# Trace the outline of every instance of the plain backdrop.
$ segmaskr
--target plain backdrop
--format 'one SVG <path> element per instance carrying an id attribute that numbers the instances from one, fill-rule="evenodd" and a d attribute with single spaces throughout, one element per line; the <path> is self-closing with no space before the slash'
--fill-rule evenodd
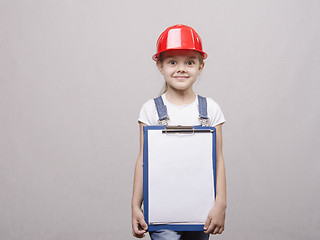
<path id="1" fill-rule="evenodd" d="M 159 94 L 164 81 L 151 57 L 155 52 L 156 39 L 166 27 L 179 23 L 193 26 L 203 39 L 204 50 L 209 54 L 205 68 L 195 86 L 196 93 L 213 98 L 220 105 L 227 121 L 223 126 L 224 152 L 227 176 L 228 205 L 225 232 L 211 239 L 236 240 L 302 240 L 320 240 L 320 181 L 319 177 L 320 167 L 319 155 L 320 141 L 320 78 L 320 2 L 316 0 L 218 0 L 197 1 L 185 0 L 139 1 L 77 0 L 0 0 L 0 240 L 76 240 L 133 239 L 131 232 L 131 199 L 134 167 L 139 147 L 138 114 L 143 103 Z"/>

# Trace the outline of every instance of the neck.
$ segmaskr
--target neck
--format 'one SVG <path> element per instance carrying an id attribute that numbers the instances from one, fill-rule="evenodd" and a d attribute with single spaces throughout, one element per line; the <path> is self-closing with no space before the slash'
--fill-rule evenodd
<path id="1" fill-rule="evenodd" d="M 190 104 L 195 100 L 196 96 L 195 91 L 194 93 L 193 89 L 189 89 L 188 91 L 184 91 L 174 90 L 170 88 L 168 88 L 168 90 L 166 93 L 166 98 L 172 103 L 176 105 L 185 105 Z"/>

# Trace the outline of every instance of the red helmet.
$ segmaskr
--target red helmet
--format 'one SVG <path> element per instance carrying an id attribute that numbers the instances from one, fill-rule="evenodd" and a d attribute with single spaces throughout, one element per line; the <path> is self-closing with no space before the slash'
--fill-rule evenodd
<path id="1" fill-rule="evenodd" d="M 194 29 L 188 26 L 179 24 L 180 25 L 175 25 L 167 28 L 159 37 L 157 41 L 157 53 L 152 56 L 152 59 L 156 61 L 158 60 L 160 53 L 161 53 L 167 50 L 175 50 L 179 49 L 184 50 L 194 50 L 199 52 L 203 55 L 203 59 L 207 58 L 207 54 L 202 51 L 202 44 L 201 39 Z"/>

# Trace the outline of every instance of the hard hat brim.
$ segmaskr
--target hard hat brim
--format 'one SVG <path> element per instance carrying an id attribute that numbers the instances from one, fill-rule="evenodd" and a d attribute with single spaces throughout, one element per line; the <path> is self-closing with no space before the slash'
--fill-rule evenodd
<path id="1" fill-rule="evenodd" d="M 158 52 L 152 56 L 152 59 L 155 61 L 159 61 L 159 58 L 160 54 L 166 51 L 171 50 L 191 50 L 196 51 L 202 54 L 203 58 L 203 60 L 207 58 L 208 55 L 205 52 L 194 49 L 184 48 L 171 48 L 173 49 L 168 49 Z"/>

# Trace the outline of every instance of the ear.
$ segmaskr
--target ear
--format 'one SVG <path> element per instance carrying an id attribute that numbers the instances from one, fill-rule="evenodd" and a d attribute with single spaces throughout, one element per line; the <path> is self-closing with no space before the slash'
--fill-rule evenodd
<path id="1" fill-rule="evenodd" d="M 156 64 L 161 74 L 163 75 L 163 66 L 162 62 L 158 61 L 157 60 Z"/>
<path id="2" fill-rule="evenodd" d="M 205 65 L 205 62 L 203 61 L 199 68 L 201 73 L 201 71 L 202 71 Z"/>

